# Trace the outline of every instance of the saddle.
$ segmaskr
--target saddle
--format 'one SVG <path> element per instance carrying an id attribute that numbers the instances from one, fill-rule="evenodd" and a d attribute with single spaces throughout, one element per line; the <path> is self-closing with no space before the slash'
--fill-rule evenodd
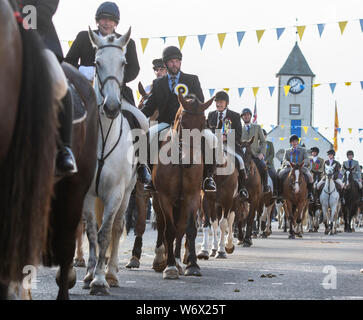
<path id="1" fill-rule="evenodd" d="M 78 92 L 72 83 L 68 81 L 68 86 L 72 96 L 73 108 L 73 124 L 76 124 L 82 122 L 86 119 L 87 115 L 87 112 L 85 108 L 85 105 Z"/>

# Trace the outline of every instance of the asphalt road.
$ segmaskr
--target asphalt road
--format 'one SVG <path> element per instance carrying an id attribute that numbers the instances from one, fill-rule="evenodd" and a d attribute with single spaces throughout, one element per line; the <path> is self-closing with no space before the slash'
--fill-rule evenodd
<path id="1" fill-rule="evenodd" d="M 238 246 L 235 238 L 236 251 L 223 261 L 211 258 L 207 261 L 198 261 L 203 277 L 189 277 L 181 276 L 179 280 L 163 280 L 162 275 L 151 269 L 156 235 L 148 223 L 144 239 L 144 246 L 140 269 L 131 270 L 124 268 L 130 258 L 134 237 L 132 230 L 120 247 L 119 266 L 119 287 L 110 289 L 110 296 L 90 296 L 88 290 L 82 289 L 82 280 L 86 272 L 85 268 L 77 268 L 77 283 L 70 291 L 70 299 L 75 300 L 137 300 L 141 301 L 154 300 L 210 300 L 256 300 L 311 300 L 363 300 L 363 273 L 359 273 L 363 266 L 363 230 L 358 229 L 353 233 L 339 233 L 333 236 L 323 235 L 322 224 L 318 233 L 305 233 L 302 239 L 288 240 L 288 234 L 277 229 L 277 223 L 273 223 L 273 234 L 267 239 L 253 239 L 253 246 L 249 248 Z M 57 294 L 57 286 L 54 280 L 57 268 L 39 268 L 37 276 L 37 288 L 32 290 L 33 300 L 44 300 L 55 299 Z M 200 248 L 201 233 L 198 233 L 197 252 Z M 87 249 L 87 240 L 83 245 Z"/>

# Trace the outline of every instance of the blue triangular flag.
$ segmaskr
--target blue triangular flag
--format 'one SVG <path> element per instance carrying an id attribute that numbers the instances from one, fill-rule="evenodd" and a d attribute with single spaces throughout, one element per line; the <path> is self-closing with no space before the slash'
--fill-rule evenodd
<path id="1" fill-rule="evenodd" d="M 320 38 L 324 30 L 325 24 L 318 24 L 318 27 Z"/>
<path id="2" fill-rule="evenodd" d="M 357 130 L 359 130 L 359 132 L 360 134 L 362 130 L 363 132 L 363 129 L 361 128 Z"/>
<path id="3" fill-rule="evenodd" d="M 363 32 L 363 19 L 360 19 L 360 23 L 362 32 Z"/>
<path id="4" fill-rule="evenodd" d="M 239 31 L 241 32 L 237 32 L 238 45 L 240 46 L 242 40 L 245 34 L 245 31 Z"/>
<path id="5" fill-rule="evenodd" d="M 363 138 L 359 138 L 360 143 L 362 143 Z"/>
<path id="6" fill-rule="evenodd" d="M 166 42 L 166 37 L 159 37 L 164 41 L 164 45 Z"/>
<path id="7" fill-rule="evenodd" d="M 239 96 L 240 98 L 242 96 L 244 89 L 245 88 L 238 88 Z"/>
<path id="8" fill-rule="evenodd" d="M 198 38 L 201 49 L 203 48 L 206 37 L 206 34 L 202 35 L 198 35 Z"/>
<path id="9" fill-rule="evenodd" d="M 284 31 L 286 29 L 284 28 L 277 28 L 276 31 L 277 35 L 277 39 L 278 41 Z"/>
<path id="10" fill-rule="evenodd" d="M 361 87 L 363 90 L 363 81 L 359 82 L 361 83 Z"/>
<path id="11" fill-rule="evenodd" d="M 333 94 L 336 86 L 336 83 L 329 83 L 329 85 L 331 89 L 331 90 Z"/>
<path id="12" fill-rule="evenodd" d="M 341 138 L 341 142 L 343 143 L 345 138 Z"/>
<path id="13" fill-rule="evenodd" d="M 275 87 L 274 86 L 270 87 L 272 86 L 268 87 L 270 92 L 270 96 L 272 97 Z"/>
<path id="14" fill-rule="evenodd" d="M 341 132 L 341 128 L 337 128 L 338 133 L 340 134 Z"/>
<path id="15" fill-rule="evenodd" d="M 275 125 L 270 125 L 273 130 L 275 127 Z"/>
<path id="16" fill-rule="evenodd" d="M 209 89 L 210 97 L 212 97 L 215 91 L 215 89 Z"/>

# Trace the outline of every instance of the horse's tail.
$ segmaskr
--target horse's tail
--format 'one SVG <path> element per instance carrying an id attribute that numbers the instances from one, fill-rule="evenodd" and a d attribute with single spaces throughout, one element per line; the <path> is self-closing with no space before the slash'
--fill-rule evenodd
<path id="1" fill-rule="evenodd" d="M 4 162 L 0 169 L 0 232 L 1 236 L 0 249 L 0 276 L 4 279 L 21 280 L 23 267 L 27 265 L 35 265 L 39 263 L 45 246 L 48 226 L 50 203 L 53 188 L 54 160 L 56 149 L 57 125 L 57 114 L 53 102 L 51 80 L 43 53 L 43 45 L 37 33 L 33 30 L 25 30 L 19 26 L 22 43 L 22 71 L 22 81 L 15 127 L 10 147 Z"/>

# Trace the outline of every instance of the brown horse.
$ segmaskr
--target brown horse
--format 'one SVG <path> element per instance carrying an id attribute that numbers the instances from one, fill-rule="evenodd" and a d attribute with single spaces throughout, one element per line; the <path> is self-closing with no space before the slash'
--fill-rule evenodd
<path id="1" fill-rule="evenodd" d="M 254 140 L 254 136 L 248 141 L 242 141 L 241 145 L 242 149 L 243 161 L 244 161 L 247 177 L 247 182 L 246 182 L 249 195 L 248 201 L 249 205 L 247 218 L 246 225 L 246 231 L 245 236 L 243 242 L 243 247 L 250 247 L 252 244 L 252 230 L 256 212 L 262 213 L 264 202 L 262 188 L 262 183 L 260 174 L 258 169 L 252 157 L 251 146 Z"/>
<path id="2" fill-rule="evenodd" d="M 201 155 L 194 142 L 187 139 L 181 140 L 181 133 L 183 129 L 190 130 L 197 129 L 200 133 L 205 127 L 205 117 L 204 112 L 213 102 L 214 98 L 203 104 L 194 96 L 186 100 L 179 92 L 179 97 L 180 107 L 176 115 L 174 124 L 172 128 L 172 138 L 169 137 L 167 141 L 163 143 L 160 151 L 158 164 L 154 165 L 152 175 L 154 185 L 156 189 L 153 199 L 154 209 L 157 215 L 158 237 L 156 247 L 156 256 L 154 260 L 154 269 L 163 264 L 163 243 L 165 244 L 166 258 L 166 268 L 163 273 L 164 279 L 175 279 L 179 277 L 179 271 L 176 266 L 176 261 L 180 262 L 180 244 L 182 237 L 186 234 L 189 252 L 188 263 L 185 273 L 186 276 L 201 276 L 200 269 L 197 263 L 197 259 L 195 249 L 195 239 L 197 234 L 196 221 L 197 212 L 200 207 L 200 190 L 202 189 L 203 169 L 203 160 L 198 161 L 197 156 L 197 151 Z M 179 157 L 179 164 L 164 164 L 161 158 L 163 149 L 168 143 L 172 150 L 177 150 Z M 181 151 L 186 146 L 185 152 L 190 154 L 189 164 L 183 164 L 185 154 Z M 174 253 L 174 240 L 177 239 L 177 246 Z M 168 150 L 168 157 L 172 153 Z"/>
<path id="3" fill-rule="evenodd" d="M 46 241 L 49 217 L 49 211 L 53 186 L 54 162 L 56 151 L 57 123 L 57 109 L 53 103 L 51 80 L 47 65 L 43 53 L 43 45 L 35 30 L 24 30 L 22 23 L 17 24 L 14 13 L 17 9 L 15 3 L 4 0 L 0 2 L 0 20 L 2 24 L 0 31 L 0 113 L 0 232 L 0 299 L 6 299 L 10 281 L 21 282 L 23 277 L 23 267 L 29 265 L 37 266 L 40 262 Z M 17 12 L 18 18 L 21 13 Z"/>
<path id="4" fill-rule="evenodd" d="M 215 175 L 215 180 L 217 188 L 217 192 L 211 192 L 203 193 L 202 204 L 202 211 L 204 220 L 203 229 L 203 241 L 200 252 L 198 254 L 198 259 L 208 259 L 209 257 L 208 247 L 209 227 L 212 226 L 214 238 L 212 247 L 211 256 L 214 256 L 218 259 L 223 259 L 227 258 L 226 252 L 230 254 L 234 252 L 233 237 L 233 227 L 235 216 L 234 205 L 238 195 L 238 171 L 235 166 L 232 173 L 228 175 Z M 218 223 L 220 228 L 220 235 L 219 244 L 217 241 L 217 233 Z M 225 153 L 225 158 L 230 157 L 234 164 L 234 156 Z M 226 244 L 224 237 L 228 227 L 228 240 Z M 217 167 L 226 167 L 226 163 L 223 165 L 217 165 Z"/>
<path id="5" fill-rule="evenodd" d="M 284 209 L 288 219 L 290 228 L 289 231 L 289 239 L 295 239 L 295 235 L 302 238 L 302 226 L 300 231 L 295 232 L 295 227 L 301 226 L 305 215 L 308 208 L 307 187 L 306 181 L 302 169 L 305 163 L 303 162 L 299 164 L 290 163 L 291 170 L 288 175 L 283 182 L 283 197 L 285 200 L 284 205 Z"/>

